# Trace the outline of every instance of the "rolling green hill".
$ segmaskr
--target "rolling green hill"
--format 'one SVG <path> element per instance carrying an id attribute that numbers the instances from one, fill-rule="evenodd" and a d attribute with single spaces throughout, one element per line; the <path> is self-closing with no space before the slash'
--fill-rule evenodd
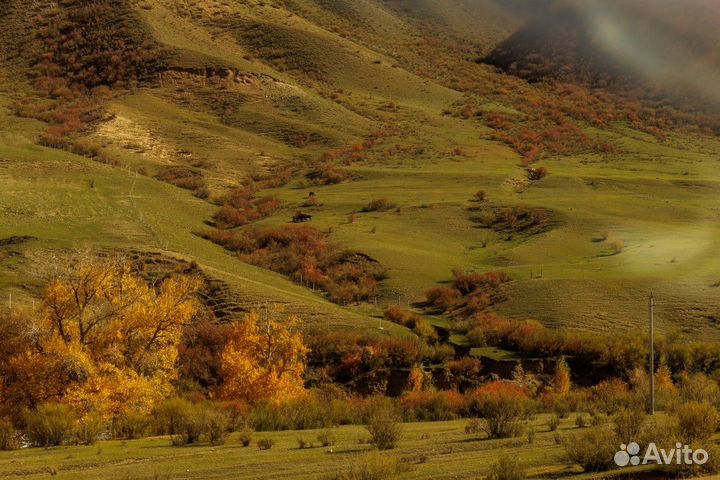
<path id="1" fill-rule="evenodd" d="M 536 318 L 551 326 L 607 332 L 617 328 L 631 330 L 644 322 L 647 294 L 656 292 L 661 330 L 682 332 L 689 338 L 718 338 L 720 263 L 717 255 L 720 176 L 717 166 L 718 139 L 700 127 L 694 116 L 655 110 L 651 129 L 630 115 L 647 107 L 608 95 L 558 92 L 556 86 L 530 83 L 476 62 L 521 28 L 530 12 L 522 2 L 448 0 L 400 1 L 181 1 L 159 0 L 28 2 L 4 0 L 0 23 L 2 54 L 0 58 L 0 238 L 27 235 L 37 238 L 0 254 L 0 288 L 20 301 L 32 285 L 31 258 L 46 249 L 94 246 L 150 251 L 197 261 L 207 274 L 227 283 L 245 309 L 278 302 L 310 324 L 375 330 L 378 315 L 386 304 L 421 302 L 425 290 L 449 279 L 453 268 L 508 271 L 513 278 L 499 312 L 513 318 Z M 223 194 L 250 179 L 259 184 L 286 168 L 291 174 L 284 185 L 262 185 L 262 195 L 278 194 L 284 206 L 257 225 L 285 226 L 298 209 L 313 215 L 313 225 L 347 248 L 369 255 L 386 267 L 378 301 L 342 307 L 280 275 L 252 266 L 197 235 L 210 221 Z M 476 212 L 520 206 L 546 208 L 553 222 L 539 234 L 517 231 L 510 225 L 486 229 L 475 218 Z M 86 37 L 102 39 L 84 44 L 82 37 L 58 46 L 45 32 L 57 24 L 58 32 L 72 32 L 87 8 L 109 7 L 117 21 L 84 23 Z M 541 146 L 542 154 L 525 165 L 528 150 L 498 136 L 501 122 L 510 122 L 512 135 L 523 139 L 542 129 L 546 136 L 527 140 Z M 315 185 L 306 174 L 327 162 L 346 175 L 346 180 L 333 185 Z M 387 211 L 361 212 L 369 202 L 383 197 L 397 206 Z M 69 144 L 55 145 L 45 137 L 52 127 L 68 132 Z M 550 174 L 539 180 L 528 180 L 529 164 L 546 167 Z M 91 66 L 104 61 L 112 75 L 100 78 Z M 303 207 L 311 190 L 320 202 Z M 473 201 L 477 190 L 485 190 L 485 202 Z M 390 333 L 405 330 L 384 322 Z"/>

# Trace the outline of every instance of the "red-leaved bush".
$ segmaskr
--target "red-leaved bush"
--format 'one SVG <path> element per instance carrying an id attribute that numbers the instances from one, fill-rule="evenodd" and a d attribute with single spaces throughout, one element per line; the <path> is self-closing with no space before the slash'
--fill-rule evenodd
<path id="1" fill-rule="evenodd" d="M 378 284 L 385 276 L 384 270 L 378 262 L 363 254 L 342 249 L 339 245 L 330 241 L 318 230 L 309 226 L 284 226 L 280 227 L 247 228 L 240 232 L 217 230 L 204 233 L 205 237 L 229 250 L 236 252 L 243 261 L 286 275 L 307 286 L 324 290 L 333 302 L 345 304 L 367 300 L 378 295 Z"/>
<path id="2" fill-rule="evenodd" d="M 469 414 L 484 419 L 483 428 L 489 438 L 507 438 L 520 434 L 522 416 L 526 413 L 529 397 L 527 391 L 518 385 L 507 382 L 496 381 L 484 385 L 466 394 L 467 402 L 466 410 Z"/>

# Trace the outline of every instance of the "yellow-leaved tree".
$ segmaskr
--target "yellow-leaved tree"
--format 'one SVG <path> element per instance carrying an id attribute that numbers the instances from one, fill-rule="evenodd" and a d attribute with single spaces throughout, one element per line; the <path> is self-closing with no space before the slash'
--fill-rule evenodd
<path id="1" fill-rule="evenodd" d="M 553 391 L 560 397 L 565 397 L 569 394 L 571 387 L 571 376 L 570 369 L 564 357 L 558 359 L 555 372 L 553 377 L 552 384 Z"/>
<path id="2" fill-rule="evenodd" d="M 264 401 L 279 403 L 302 396 L 306 393 L 303 380 L 307 351 L 301 335 L 291 331 L 297 322 L 296 317 L 290 317 L 282 324 L 270 319 L 261 320 L 257 312 L 252 312 L 232 327 L 222 357 L 221 375 L 224 381 L 219 394 L 227 400 L 239 400 L 252 404 Z"/>
<path id="3" fill-rule="evenodd" d="M 15 316 L 9 321 L 15 323 L 14 333 L 22 340 L 22 347 L 16 348 L 4 362 L 4 381 L 0 391 L 3 400 L 17 407 L 31 407 L 47 401 L 58 401 L 72 405 L 80 413 L 94 411 L 110 421 L 129 411 L 148 414 L 158 401 L 172 394 L 176 371 L 176 361 L 183 328 L 197 312 L 199 304 L 194 295 L 201 282 L 196 278 L 182 275 L 170 276 L 157 286 L 152 286 L 132 271 L 129 263 L 117 258 L 103 258 L 90 253 L 78 254 L 50 274 L 43 289 L 39 311 Z"/>

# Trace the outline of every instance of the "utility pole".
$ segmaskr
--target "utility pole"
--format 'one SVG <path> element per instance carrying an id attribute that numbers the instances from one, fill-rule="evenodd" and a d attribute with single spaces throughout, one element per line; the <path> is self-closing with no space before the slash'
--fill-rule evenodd
<path id="1" fill-rule="evenodd" d="M 649 414 L 654 416 L 655 404 L 654 379 L 654 309 L 655 303 L 653 294 L 651 293 L 649 300 Z"/>

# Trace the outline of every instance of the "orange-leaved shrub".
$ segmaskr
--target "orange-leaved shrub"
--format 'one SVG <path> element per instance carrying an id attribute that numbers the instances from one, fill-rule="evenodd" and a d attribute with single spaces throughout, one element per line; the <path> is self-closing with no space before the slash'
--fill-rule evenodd
<path id="1" fill-rule="evenodd" d="M 527 411 L 529 396 L 525 389 L 513 383 L 501 381 L 495 381 L 477 388 L 467 393 L 467 414 L 484 419 L 483 428 L 489 438 L 506 438 L 516 436 L 520 433 L 522 420 Z"/>
<path id="2" fill-rule="evenodd" d="M 332 301 L 342 304 L 347 304 L 367 300 L 377 296 L 379 283 L 385 276 L 384 269 L 377 261 L 363 254 L 342 249 L 339 245 L 330 241 L 318 230 L 309 226 L 284 226 L 278 227 L 247 228 L 240 232 L 234 232 L 218 230 L 210 231 L 202 234 L 207 238 L 238 254 L 243 261 L 286 275 L 307 286 L 324 290 Z"/>

